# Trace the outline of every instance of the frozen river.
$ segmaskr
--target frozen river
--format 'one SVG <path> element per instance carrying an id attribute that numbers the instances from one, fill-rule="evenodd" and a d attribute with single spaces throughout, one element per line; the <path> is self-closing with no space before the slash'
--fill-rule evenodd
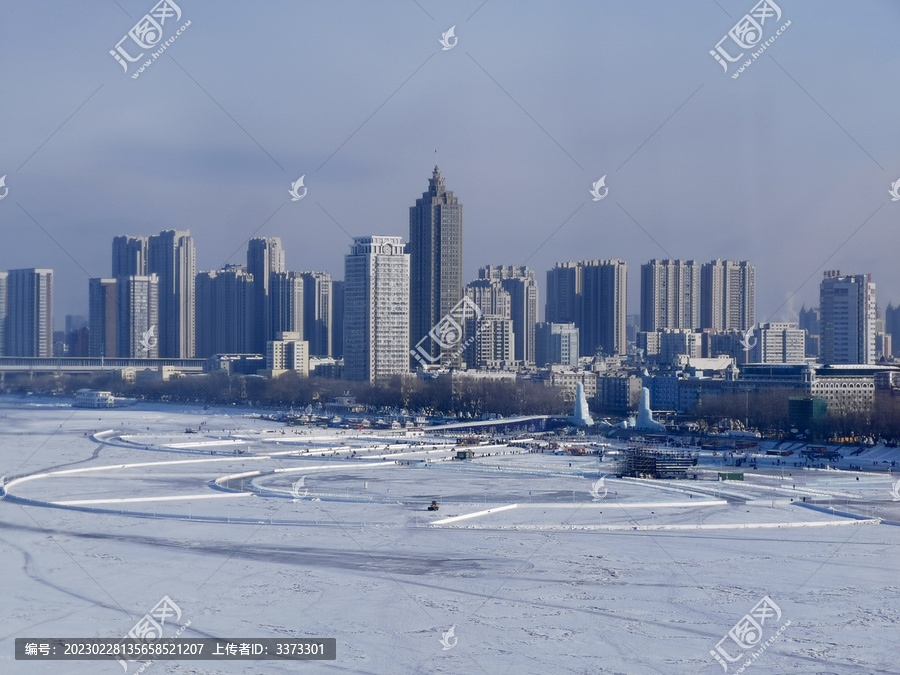
<path id="1" fill-rule="evenodd" d="M 122 637 L 167 596 L 181 614 L 161 627 L 166 637 L 332 637 L 337 639 L 337 660 L 298 663 L 271 661 L 158 661 L 142 671 L 162 674 L 335 672 L 340 673 L 749 673 L 846 674 L 900 672 L 896 647 L 900 616 L 900 500 L 894 500 L 896 474 L 834 471 L 748 472 L 744 482 L 619 480 L 595 458 L 514 453 L 505 447 L 489 448 L 490 457 L 455 462 L 451 439 L 415 438 L 413 443 L 381 434 L 286 427 L 245 416 L 243 411 L 150 405 L 103 411 L 72 409 L 53 399 L 0 398 L 0 467 L 7 489 L 0 504 L 0 567 L 6 611 L 0 617 L 0 673 L 124 673 L 116 661 L 14 661 L 14 638 Z M 425 508 L 434 499 L 442 505 L 437 513 Z M 128 663 L 127 674 L 139 672 L 141 663 Z"/>

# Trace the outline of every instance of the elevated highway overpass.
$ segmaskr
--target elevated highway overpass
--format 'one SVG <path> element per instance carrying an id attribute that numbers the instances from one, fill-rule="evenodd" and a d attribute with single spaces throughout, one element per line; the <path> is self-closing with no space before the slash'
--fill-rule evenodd
<path id="1" fill-rule="evenodd" d="M 185 373 L 202 373 L 207 359 L 137 358 L 76 357 L 0 357 L 0 379 L 8 373 L 21 373 L 30 375 L 59 373 L 74 374 L 91 374 L 132 368 L 136 370 L 155 369 L 161 366 L 173 366 L 177 371 Z"/>

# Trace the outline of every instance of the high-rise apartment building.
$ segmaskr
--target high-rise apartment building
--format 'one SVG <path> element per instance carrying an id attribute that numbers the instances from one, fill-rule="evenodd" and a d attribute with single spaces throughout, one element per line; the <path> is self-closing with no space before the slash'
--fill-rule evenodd
<path id="1" fill-rule="evenodd" d="M 617 259 L 587 261 L 583 263 L 583 271 L 581 306 L 581 322 L 578 326 L 581 340 L 581 356 L 591 356 L 602 353 L 608 356 L 627 353 L 626 326 L 627 280 L 627 265 L 625 261 Z"/>
<path id="2" fill-rule="evenodd" d="M 147 274 L 157 274 L 159 286 L 159 356 L 163 358 L 192 358 L 195 351 L 195 295 L 196 255 L 192 237 L 188 230 L 168 230 L 148 238 Z"/>
<path id="3" fill-rule="evenodd" d="M 500 279 L 482 275 L 482 277 L 467 284 L 465 291 L 466 296 L 479 311 L 480 315 L 473 313 L 466 317 L 464 324 L 465 346 L 463 354 L 467 366 L 471 368 L 500 368 L 511 364 L 514 359 L 514 346 L 515 342 L 514 325 L 512 318 L 512 294 L 505 288 Z"/>
<path id="4" fill-rule="evenodd" d="M 298 272 L 291 271 L 287 272 L 274 272 L 270 274 L 268 294 L 269 318 L 269 332 L 276 337 L 279 332 L 299 333 L 303 340 L 304 328 L 304 294 L 305 284 L 303 276 Z"/>
<path id="5" fill-rule="evenodd" d="M 468 283 L 465 290 L 466 295 L 480 311 L 482 315 L 505 319 L 511 319 L 511 295 L 499 281 L 487 278 L 481 278 Z M 478 320 L 473 315 L 472 320 Z"/>
<path id="6" fill-rule="evenodd" d="M 326 357 L 331 356 L 332 326 L 332 279 L 330 274 L 326 272 L 301 272 L 304 286 L 303 291 L 303 329 L 304 339 L 309 343 L 309 352 L 311 356 Z"/>
<path id="7" fill-rule="evenodd" d="M 530 365 L 535 362 L 535 327 L 538 321 L 539 294 L 535 271 L 523 266 L 485 266 L 479 270 L 479 279 L 497 280 L 510 295 L 510 317 L 513 323 L 513 330 L 515 337 L 514 359 Z"/>
<path id="8" fill-rule="evenodd" d="M 339 359 L 343 357 L 343 344 L 344 304 L 344 281 L 332 281 L 332 358 Z"/>
<path id="9" fill-rule="evenodd" d="M 511 365 L 513 361 L 514 343 L 513 320 L 487 315 L 481 317 L 478 321 L 478 329 L 471 333 L 471 339 L 467 341 L 463 354 L 467 366 L 479 369 L 500 369 Z M 471 319 L 466 323 L 472 323 Z"/>
<path id="10" fill-rule="evenodd" d="M 547 284 L 547 296 L 545 308 L 545 321 L 549 323 L 579 323 L 581 314 L 582 272 L 582 264 L 577 262 L 559 262 L 546 274 Z"/>
<path id="11" fill-rule="evenodd" d="M 247 255 L 247 270 L 253 277 L 253 298 L 251 320 L 253 329 L 250 350 L 264 355 L 267 341 L 274 338 L 274 332 L 270 315 L 269 296 L 269 286 L 271 274 L 285 272 L 285 255 L 280 237 L 257 237 L 249 240 Z"/>
<path id="12" fill-rule="evenodd" d="M 447 190 L 439 169 L 436 165 L 428 189 L 410 209 L 410 230 L 409 239 L 411 308 L 409 345 L 415 345 L 453 309 L 463 296 L 462 225 L 463 215 L 462 206 L 452 192 Z M 432 341 L 426 341 L 432 351 L 431 356 L 437 358 L 440 347 Z M 458 354 L 451 350 L 451 359 L 457 358 Z"/>
<path id="13" fill-rule="evenodd" d="M 215 354 L 238 354 L 255 353 L 251 348 L 253 335 L 252 311 L 255 291 L 254 279 L 242 265 L 228 265 L 217 271 L 201 272 L 196 276 L 197 319 L 196 352 L 198 357 L 206 358 Z"/>
<path id="14" fill-rule="evenodd" d="M 579 330 L 580 355 L 593 357 L 599 352 L 611 355 L 627 353 L 626 324 L 627 264 L 621 259 L 557 263 L 547 274 L 547 298 L 545 315 L 547 323 L 574 323 Z"/>
<path id="15" fill-rule="evenodd" d="M 158 310 L 159 306 L 159 285 L 157 275 L 132 275 L 118 277 L 115 281 L 115 316 L 116 356 L 122 358 L 157 358 L 159 354 L 158 350 L 159 320 Z"/>
<path id="16" fill-rule="evenodd" d="M 40 357 L 53 357 L 53 325 L 52 314 L 53 270 L 38 268 L 10 270 L 7 275 L 7 314 L 5 342 L 5 356 Z"/>
<path id="17" fill-rule="evenodd" d="M 640 315 L 642 331 L 659 331 L 667 328 L 680 329 L 695 329 L 700 327 L 701 282 L 701 269 L 700 264 L 692 260 L 653 259 L 641 266 L 641 308 Z"/>
<path id="18" fill-rule="evenodd" d="M 143 276 L 148 274 L 148 251 L 149 241 L 147 236 L 122 235 L 114 237 L 112 247 L 112 277 L 129 276 Z"/>
<path id="19" fill-rule="evenodd" d="M 722 330 L 746 330 L 755 323 L 755 267 L 747 261 L 715 260 L 701 266 L 701 301 L 700 324 L 703 329 Z"/>
<path id="20" fill-rule="evenodd" d="M 116 332 L 117 311 L 116 278 L 90 278 L 89 283 L 89 339 L 88 352 L 90 357 L 116 357 L 118 344 Z"/>
<path id="21" fill-rule="evenodd" d="M 401 237 L 391 236 L 355 237 L 350 254 L 345 257 L 344 360 L 344 377 L 353 380 L 383 381 L 395 375 L 408 374 L 410 363 L 410 256 L 406 251 Z"/>
<path id="22" fill-rule="evenodd" d="M 820 343 L 821 361 L 825 364 L 867 364 L 875 362 L 875 328 L 876 312 L 875 285 L 868 274 L 856 275 L 842 275 L 837 270 L 825 272 L 820 285 L 820 316 L 821 328 Z"/>

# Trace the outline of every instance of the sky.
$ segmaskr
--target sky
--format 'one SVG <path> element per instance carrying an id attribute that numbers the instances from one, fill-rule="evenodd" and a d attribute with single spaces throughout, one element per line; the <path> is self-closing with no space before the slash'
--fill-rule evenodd
<path id="1" fill-rule="evenodd" d="M 280 236 L 290 270 L 322 269 L 341 279 L 351 235 L 408 235 L 408 209 L 425 189 L 435 163 L 464 208 L 464 273 L 472 279 L 483 264 L 526 264 L 537 272 L 544 304 L 545 272 L 558 261 L 621 257 L 629 263 L 629 313 L 639 312 L 640 265 L 653 257 L 748 259 L 757 266 L 757 320 L 794 320 L 801 305 L 816 305 L 823 270 L 872 274 L 880 307 L 900 302 L 900 276 L 896 268 L 900 204 L 889 192 L 900 176 L 899 2 L 873 0 L 864 3 L 779 1 L 761 24 L 762 40 L 743 33 L 747 50 L 726 36 L 757 4 L 743 0 L 540 2 L 513 0 L 354 2 L 176 0 L 181 15 L 165 19 L 160 43 L 142 51 L 127 34 L 156 3 L 144 0 L 95 0 L 76 2 L 6 0 L 0 30 L 4 90 L 0 105 L 0 268 L 54 268 L 56 327 L 68 313 L 87 314 L 88 279 L 111 274 L 111 240 L 117 234 L 153 234 L 165 229 L 189 229 L 195 238 L 198 272 L 244 261 L 250 236 Z M 109 54 L 123 38 L 122 47 L 131 57 L 147 52 L 126 70 Z M 722 49 L 732 57 L 745 52 L 726 72 L 710 53 L 723 38 Z M 293 202 L 289 190 L 302 175 L 307 193 Z M 137 67 L 170 38 L 171 42 L 142 73 Z M 595 201 L 589 190 L 604 175 L 603 198 Z M 767 41 L 766 49 L 740 73 L 737 68 Z"/>

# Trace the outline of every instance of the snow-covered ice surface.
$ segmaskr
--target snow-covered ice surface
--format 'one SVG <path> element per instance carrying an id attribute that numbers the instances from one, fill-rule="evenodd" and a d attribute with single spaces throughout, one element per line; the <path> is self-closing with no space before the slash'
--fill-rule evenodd
<path id="1" fill-rule="evenodd" d="M 18 662 L 12 658 L 15 637 L 121 637 L 165 595 L 182 609 L 183 637 L 336 637 L 338 660 L 296 663 L 269 661 L 157 661 L 144 673 L 193 673 L 725 673 L 710 653 L 717 645 L 737 660 L 727 669 L 751 673 L 896 673 L 900 601 L 900 501 L 892 501 L 895 474 L 763 469 L 747 473 L 745 482 L 616 480 L 596 458 L 510 453 L 509 447 L 490 448 L 492 456 L 464 462 L 447 461 L 454 452 L 446 439 L 424 438 L 415 446 L 369 432 L 292 428 L 247 417 L 244 411 L 143 404 L 129 409 L 75 410 L 53 399 L 0 397 L 0 470 L 9 492 L 0 504 L 0 567 L 5 611 L 0 616 L 0 673 L 123 673 L 116 661 Z M 780 609 L 781 617 L 768 616 L 760 635 L 741 633 L 755 647 L 743 650 L 730 638 L 720 642 L 766 595 Z M 425 510 L 434 498 L 442 504 L 438 513 Z"/>

